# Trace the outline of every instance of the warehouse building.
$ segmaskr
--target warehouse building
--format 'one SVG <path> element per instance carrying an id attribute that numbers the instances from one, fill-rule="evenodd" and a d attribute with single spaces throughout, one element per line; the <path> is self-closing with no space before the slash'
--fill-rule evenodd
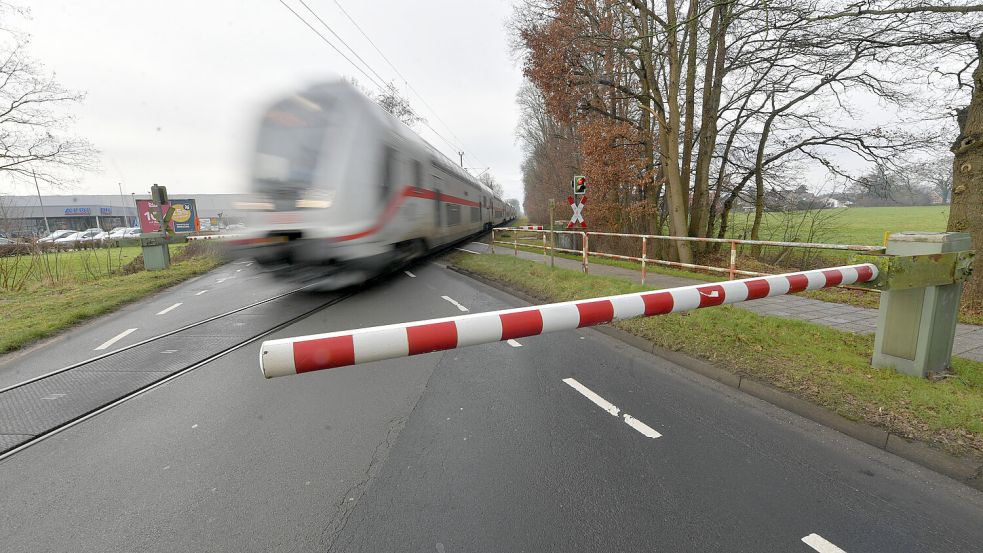
<path id="1" fill-rule="evenodd" d="M 31 237 L 44 236 L 50 231 L 62 229 L 81 230 L 96 228 L 107 230 L 117 227 L 130 227 L 139 226 L 135 199 L 149 199 L 149 195 L 132 194 L 124 196 L 116 195 L 80 195 L 25 196 L 0 196 L 0 233 L 12 237 Z M 238 223 L 239 217 L 234 205 L 243 199 L 245 195 L 227 194 L 170 194 L 171 198 L 195 199 L 198 217 L 224 224 Z"/>

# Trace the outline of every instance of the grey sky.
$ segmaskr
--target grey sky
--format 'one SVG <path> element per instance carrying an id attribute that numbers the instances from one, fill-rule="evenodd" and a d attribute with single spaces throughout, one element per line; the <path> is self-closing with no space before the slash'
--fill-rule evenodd
<path id="1" fill-rule="evenodd" d="M 103 172 L 83 175 L 75 193 L 114 193 L 121 181 L 125 192 L 146 192 L 152 183 L 166 184 L 174 192 L 235 192 L 245 189 L 252 129 L 261 106 L 278 93 L 289 92 L 315 81 L 340 75 L 356 77 L 367 89 L 371 84 L 276 0 L 156 1 L 144 0 L 84 1 L 47 0 L 30 5 L 31 17 L 15 25 L 32 36 L 29 52 L 53 72 L 64 86 L 88 93 L 77 113 L 76 131 L 100 148 Z M 509 55 L 504 23 L 512 8 L 507 0 L 468 2 L 444 0 L 361 2 L 338 0 L 466 146 L 465 166 L 488 166 L 510 196 L 521 197 L 520 151 L 513 138 L 517 114 L 514 99 L 522 74 Z M 384 77 L 405 86 L 337 8 L 333 0 L 305 0 L 317 13 Z M 455 139 L 413 94 L 408 95 L 414 106 L 446 139 Z M 456 151 L 423 127 L 420 134 L 456 161 Z M 330 39 L 335 40 L 296 0 L 285 0 Z"/>

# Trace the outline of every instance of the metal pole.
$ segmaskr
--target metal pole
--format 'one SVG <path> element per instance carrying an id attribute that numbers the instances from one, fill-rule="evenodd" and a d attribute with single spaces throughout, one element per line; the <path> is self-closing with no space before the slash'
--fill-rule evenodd
<path id="1" fill-rule="evenodd" d="M 512 232 L 513 236 L 514 256 L 518 257 L 517 256 L 517 236 L 518 232 L 516 231 Z"/>
<path id="2" fill-rule="evenodd" d="M 551 198 L 548 202 L 549 214 L 550 246 L 551 246 L 550 253 L 550 267 L 555 268 L 555 259 L 556 235 L 554 231 L 555 211 L 555 200 Z"/>
<path id="3" fill-rule="evenodd" d="M 582 232 L 583 242 L 583 272 L 588 275 L 588 236 L 586 232 Z"/>
<path id="4" fill-rule="evenodd" d="M 547 262 L 548 252 L 547 239 L 547 235 L 546 231 L 543 231 L 542 238 L 543 246 L 544 264 L 548 263 Z"/>
<path id="5" fill-rule="evenodd" d="M 647 270 L 647 238 L 642 236 L 642 263 L 641 282 L 644 286 L 646 280 Z"/>
<path id="6" fill-rule="evenodd" d="M 121 183 L 118 182 L 118 186 L 120 194 L 121 200 L 121 207 L 122 213 L 123 226 L 129 226 L 127 223 L 126 211 L 125 198 L 122 190 Z"/>
<path id="7" fill-rule="evenodd" d="M 46 216 L 44 212 L 44 207 L 42 199 L 39 188 L 38 182 L 34 171 L 32 168 L 32 175 L 34 179 L 35 184 L 40 206 L 43 219 L 45 224 L 46 232 L 50 235 L 51 233 L 48 221 Z"/>
<path id="8" fill-rule="evenodd" d="M 495 255 L 495 247 L 494 249 L 495 241 L 495 230 L 493 227 L 491 231 L 490 249 L 491 253 Z"/>
<path id="9" fill-rule="evenodd" d="M 729 274 L 729 278 L 733 280 L 736 275 L 737 245 L 735 241 L 731 241 L 730 258 Z"/>

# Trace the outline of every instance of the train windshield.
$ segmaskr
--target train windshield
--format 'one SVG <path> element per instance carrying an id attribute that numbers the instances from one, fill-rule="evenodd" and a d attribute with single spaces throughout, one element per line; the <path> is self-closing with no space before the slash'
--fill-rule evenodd
<path id="1" fill-rule="evenodd" d="M 300 96 L 295 96 L 278 104 L 267 112 L 263 119 L 257 142 L 254 169 L 254 175 L 260 190 L 285 187 L 303 189 L 313 184 L 327 131 L 328 121 L 325 109 L 319 104 Z M 323 187 L 324 183 L 319 183 L 319 187 Z"/>

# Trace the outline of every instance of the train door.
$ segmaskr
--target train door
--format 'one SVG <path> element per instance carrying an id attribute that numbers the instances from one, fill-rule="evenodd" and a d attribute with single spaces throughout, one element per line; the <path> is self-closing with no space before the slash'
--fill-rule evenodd
<path id="1" fill-rule="evenodd" d="M 442 232 L 442 209 L 441 194 L 440 190 L 435 188 L 434 191 L 435 218 L 434 223 L 435 230 L 434 231 L 435 235 L 440 235 Z"/>

